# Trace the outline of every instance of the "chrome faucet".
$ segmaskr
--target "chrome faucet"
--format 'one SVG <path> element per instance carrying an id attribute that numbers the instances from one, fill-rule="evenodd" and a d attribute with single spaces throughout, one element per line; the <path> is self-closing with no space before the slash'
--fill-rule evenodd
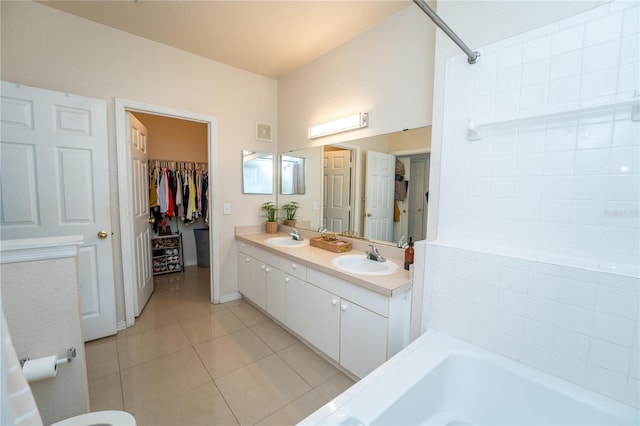
<path id="1" fill-rule="evenodd" d="M 296 241 L 302 241 L 304 240 L 302 236 L 300 235 L 296 229 L 291 228 L 291 232 L 288 234 Z"/>
<path id="2" fill-rule="evenodd" d="M 369 247 L 372 249 L 368 251 L 367 250 L 366 255 L 368 259 L 380 262 L 385 262 L 386 260 L 379 252 L 377 248 L 373 245 L 369 243 Z"/>
<path id="3" fill-rule="evenodd" d="M 323 233 L 327 232 L 328 230 L 324 224 L 322 225 L 318 228 L 318 232 Z"/>

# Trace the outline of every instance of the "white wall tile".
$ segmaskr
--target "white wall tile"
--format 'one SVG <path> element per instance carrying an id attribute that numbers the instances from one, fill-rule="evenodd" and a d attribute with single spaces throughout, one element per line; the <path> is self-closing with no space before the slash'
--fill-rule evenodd
<path id="1" fill-rule="evenodd" d="M 524 294 L 526 293 L 527 284 L 528 280 L 528 268 L 524 269 L 507 267 L 502 267 L 500 274 L 500 285 L 503 289 Z M 523 309 L 519 312 L 524 312 L 524 306 L 522 306 Z"/>
<path id="2" fill-rule="evenodd" d="M 610 149 L 590 149 L 588 150 L 580 150 L 575 152 L 575 173 L 578 175 L 603 175 L 608 174 L 609 170 L 610 156 Z"/>
<path id="3" fill-rule="evenodd" d="M 628 291 L 603 285 L 599 285 L 597 289 L 596 304 L 595 308 L 598 312 L 602 312 L 607 314 L 614 315 L 633 320 L 639 320 L 640 300 L 640 295 L 636 292 Z"/>
<path id="4" fill-rule="evenodd" d="M 576 249 L 571 253 L 579 253 L 579 257 L 586 258 L 592 258 L 597 259 L 603 240 L 603 232 L 602 227 L 598 226 L 579 225 L 571 224 L 569 227 L 569 231 L 567 243 L 567 248 Z M 589 251 L 592 253 L 587 253 Z"/>
<path id="5" fill-rule="evenodd" d="M 574 102 L 580 100 L 580 86 L 581 82 L 579 76 L 573 76 L 565 78 L 552 81 L 549 83 L 548 94 L 548 104 L 553 105 L 562 104 L 568 102 Z M 555 148 L 555 150 L 569 149 L 573 149 L 575 142 L 575 136 L 572 138 L 564 138 L 559 141 L 554 140 L 550 141 L 548 140 L 550 148 Z M 575 129 L 570 129 L 574 132 L 575 132 Z"/>
<path id="6" fill-rule="evenodd" d="M 555 330 L 553 326 L 535 320 L 525 319 L 524 323 L 523 338 L 528 341 L 548 348 L 552 348 L 553 344 Z"/>
<path id="7" fill-rule="evenodd" d="M 543 174 L 543 168 L 544 154 L 540 153 L 521 153 L 523 147 L 519 146 L 518 149 L 519 153 L 516 157 L 516 175 L 521 176 L 538 176 Z M 544 139 L 541 139 L 541 144 L 544 145 Z M 536 148 L 530 147 L 532 149 Z"/>
<path id="8" fill-rule="evenodd" d="M 582 68 L 583 54 L 582 50 L 576 50 L 574 51 L 554 56 L 550 60 L 549 80 L 553 80 L 576 76 L 580 75 Z"/>
<path id="9" fill-rule="evenodd" d="M 623 20 L 623 26 L 622 30 L 624 36 L 635 34 L 639 32 L 640 25 L 639 21 L 640 11 L 639 12 L 640 7 L 636 6 L 624 11 Z M 626 3 L 624 2 L 616 2 L 619 3 Z"/>
<path id="10" fill-rule="evenodd" d="M 522 115 L 533 114 L 538 114 L 545 113 L 548 100 L 548 85 L 544 83 L 526 86 L 521 89 L 520 96 L 520 111 Z"/>
<path id="11" fill-rule="evenodd" d="M 616 92 L 617 82 L 617 71 L 615 67 L 603 70 L 589 73 L 582 75 L 581 92 L 581 98 L 584 99 L 595 98 L 613 94 Z"/>
<path id="12" fill-rule="evenodd" d="M 610 169 L 612 173 L 634 173 L 636 174 L 640 172 L 639 166 L 640 154 L 640 147 L 634 145 L 633 147 L 613 148 L 612 152 Z"/>
<path id="13" fill-rule="evenodd" d="M 571 224 L 582 225 L 602 226 L 604 223 L 604 214 L 606 207 L 606 202 L 602 201 L 571 201 L 571 215 L 570 220 Z"/>
<path id="14" fill-rule="evenodd" d="M 553 222 L 568 223 L 570 218 L 571 208 L 571 202 L 567 200 L 549 199 L 542 199 L 540 207 L 540 221 Z"/>
<path id="15" fill-rule="evenodd" d="M 454 297 L 459 298 L 470 301 L 472 301 L 474 297 L 474 282 L 466 279 L 456 277 L 453 280 L 452 287 L 452 293 Z"/>
<path id="16" fill-rule="evenodd" d="M 499 296 L 499 288 L 494 286 L 490 286 L 478 283 L 477 283 L 474 290 L 474 303 L 478 303 L 493 308 L 497 308 L 498 304 Z"/>
<path id="17" fill-rule="evenodd" d="M 623 402 L 637 409 L 640 409 L 640 381 L 636 379 L 629 378 L 627 384 L 626 396 Z"/>
<path id="18" fill-rule="evenodd" d="M 622 39 L 620 49 L 620 64 L 628 64 L 638 62 L 640 59 L 640 52 L 639 54 L 640 47 L 639 43 L 640 43 L 639 37 L 637 35 L 633 35 Z"/>
<path id="19" fill-rule="evenodd" d="M 610 175 L 608 178 L 608 192 L 607 199 L 613 201 L 628 201 L 637 202 L 639 198 L 640 190 L 639 180 L 637 175 Z"/>
<path id="20" fill-rule="evenodd" d="M 454 297 L 452 299 L 452 315 L 459 318 L 463 319 L 467 321 L 472 321 L 473 305 L 470 300 L 466 300 Z"/>
<path id="21" fill-rule="evenodd" d="M 591 46 L 584 49 L 583 70 L 584 73 L 588 73 L 605 69 L 616 67 L 620 58 L 620 41 L 616 38 L 615 40 Z"/>
<path id="22" fill-rule="evenodd" d="M 541 222 L 539 226 L 538 242 L 541 249 L 550 248 L 561 248 L 566 247 L 568 236 L 568 225 L 560 223 Z"/>
<path id="23" fill-rule="evenodd" d="M 529 274 L 527 294 L 535 297 L 557 301 L 559 292 L 560 282 L 560 277 L 554 276 L 530 272 Z"/>
<path id="24" fill-rule="evenodd" d="M 596 295 L 596 285 L 592 283 L 563 278 L 560 285 L 559 294 L 559 301 L 571 305 L 588 309 L 593 309 L 595 305 Z"/>
<path id="25" fill-rule="evenodd" d="M 476 278 L 477 282 L 488 285 L 495 286 L 500 286 L 500 269 L 498 265 L 489 264 L 483 263 L 478 263 L 476 266 Z"/>
<path id="26" fill-rule="evenodd" d="M 628 374 L 632 378 L 636 379 L 640 379 L 640 351 L 632 349 L 630 353 L 629 370 Z M 610 352 L 605 349 L 602 353 L 606 356 Z M 616 361 L 609 361 L 608 358 L 606 362 L 610 362 L 612 363 Z M 607 342 L 602 342 L 605 343 Z M 607 365 L 602 365 L 605 366 Z"/>
<path id="27" fill-rule="evenodd" d="M 616 13 L 612 15 L 601 17 L 585 24 L 584 39 L 585 46 L 589 46 L 618 38 L 620 38 L 622 26 L 622 13 Z"/>
<path id="28" fill-rule="evenodd" d="M 612 145 L 613 133 L 613 124 L 611 120 L 606 122 L 603 122 L 591 124 L 583 124 L 578 127 L 577 136 L 577 148 L 581 150 L 583 149 L 602 148 L 607 148 Z"/>
<path id="29" fill-rule="evenodd" d="M 541 83 L 545 83 L 549 80 L 550 60 L 547 58 L 537 61 L 528 63 L 522 67 L 522 75 L 521 82 L 522 86 L 536 85 Z"/>
<path id="30" fill-rule="evenodd" d="M 495 329 L 496 325 L 497 317 L 497 309 L 487 306 L 482 305 L 474 302 L 472 316 L 473 320 L 473 324 L 477 324 L 490 329 Z"/>
<path id="31" fill-rule="evenodd" d="M 496 93 L 493 106 L 494 110 L 493 116 L 495 120 L 503 120 L 517 117 L 519 111 L 520 95 L 520 89 L 512 89 Z M 488 105 L 483 105 L 484 108 L 491 107 Z"/>
<path id="32" fill-rule="evenodd" d="M 610 273 L 597 273 L 597 282 L 600 284 L 617 288 L 636 292 L 640 292 L 640 279 L 636 276 L 628 276 Z"/>
<path id="33" fill-rule="evenodd" d="M 566 152 L 545 152 L 543 172 L 546 176 L 558 175 L 560 176 L 565 175 L 569 175 L 573 174 L 574 164 L 574 152 Z"/>
<path id="34" fill-rule="evenodd" d="M 451 275 L 434 272 L 433 277 L 433 289 L 443 294 L 451 294 L 452 288 L 452 277 Z"/>
<path id="35" fill-rule="evenodd" d="M 528 296 L 526 303 L 526 317 L 530 319 L 552 325 L 555 324 L 557 313 L 557 303 L 553 301 L 532 296 Z"/>
<path id="36" fill-rule="evenodd" d="M 558 315 L 556 325 L 567 330 L 585 335 L 589 335 L 591 332 L 593 320 L 593 311 L 563 303 L 558 304 Z"/>
<path id="37" fill-rule="evenodd" d="M 497 332 L 495 335 L 494 350 L 500 354 L 516 360 L 520 358 L 521 350 L 521 340 L 513 337 L 507 334 Z"/>
<path id="38" fill-rule="evenodd" d="M 555 375 L 580 385 L 584 384 L 586 371 L 586 364 L 585 362 L 558 352 L 554 352 L 551 359 L 550 372 Z"/>
<path id="39" fill-rule="evenodd" d="M 530 366 L 546 372 L 550 370 L 552 352 L 549 348 L 541 346 L 531 342 L 523 341 L 520 361 Z"/>
<path id="40" fill-rule="evenodd" d="M 618 76 L 617 90 L 618 94 L 622 95 L 626 98 L 632 97 L 634 92 L 638 89 L 638 76 L 640 73 L 640 62 L 633 63 L 622 65 L 618 67 L 617 78 Z M 600 88 L 600 91 L 605 91 L 610 90 L 610 86 L 606 88 Z M 586 97 L 583 93 L 582 97 Z"/>
<path id="41" fill-rule="evenodd" d="M 541 153 L 544 152 L 545 140 L 545 129 L 540 127 L 536 128 L 529 128 L 521 129 L 518 133 L 517 147 L 516 147 L 518 155 L 523 154 Z"/>
<path id="42" fill-rule="evenodd" d="M 521 84 L 521 79 L 522 69 L 520 65 L 509 68 L 501 69 L 497 70 L 495 89 L 496 87 L 496 92 L 515 89 L 519 89 Z"/>
<path id="43" fill-rule="evenodd" d="M 540 200 L 535 198 L 525 198 L 519 199 L 517 203 L 515 203 L 513 215 L 514 219 L 522 220 L 537 221 L 540 217 Z M 535 192 L 528 189 L 530 188 L 523 188 L 519 191 L 516 192 L 519 194 L 535 194 Z M 536 179 L 536 182 L 540 185 L 541 183 L 539 179 Z M 540 192 L 540 189 L 537 190 Z"/>
<path id="44" fill-rule="evenodd" d="M 586 360 L 588 356 L 589 346 L 589 338 L 585 335 L 560 328 L 555 331 L 553 349 L 565 355 L 567 355 L 582 360 Z"/>
<path id="45" fill-rule="evenodd" d="M 618 400 L 623 400 L 626 392 L 627 376 L 590 364 L 586 368 L 586 379 L 585 386 L 589 389 L 603 394 Z"/>
<path id="46" fill-rule="evenodd" d="M 500 332 L 508 334 L 521 340 L 523 335 L 524 329 L 524 319 L 521 315 L 513 314 L 515 313 L 506 312 L 502 310 L 502 309 L 498 311 L 496 329 Z"/>
<path id="47" fill-rule="evenodd" d="M 576 25 L 581 24 L 595 20 L 604 17 L 608 16 L 609 10 L 609 4 L 604 4 L 604 5 L 591 9 L 579 14 L 571 16 L 559 21 L 559 28 L 562 29 L 571 27 Z"/>
<path id="48" fill-rule="evenodd" d="M 633 343 L 636 322 L 619 317 L 610 315 L 604 313 L 596 312 L 594 315 L 593 329 L 591 335 L 596 338 L 605 341 L 630 348 Z"/>
<path id="49" fill-rule="evenodd" d="M 457 317 L 452 317 L 450 323 L 450 331 L 453 336 L 466 340 L 466 341 L 470 341 L 471 337 L 471 322 Z"/>
<path id="50" fill-rule="evenodd" d="M 599 200 L 603 201 L 606 200 L 607 192 L 607 180 L 600 176 L 595 176 L 584 175 L 580 176 L 574 176 L 573 181 L 571 199 L 576 200 Z"/>
<path id="51" fill-rule="evenodd" d="M 559 31 L 552 35 L 551 50 L 552 55 L 557 55 L 583 48 L 584 29 L 584 25 L 578 25 Z"/>
<path id="52" fill-rule="evenodd" d="M 604 226 L 608 227 L 623 228 L 629 229 L 629 232 L 638 232 L 632 230 L 640 227 L 640 222 L 638 219 L 638 207 L 637 203 L 629 202 L 616 202 L 608 201 L 606 205 L 604 213 Z"/>
<path id="53" fill-rule="evenodd" d="M 604 368 L 626 375 L 630 372 L 632 349 L 596 339 L 591 339 L 588 362 L 597 366 Z M 640 361 L 636 359 L 635 361 Z"/>
<path id="54" fill-rule="evenodd" d="M 498 51 L 497 60 L 497 70 L 504 69 L 520 65 L 522 62 L 522 45 L 516 43 L 516 45 L 502 49 Z"/>
<path id="55" fill-rule="evenodd" d="M 548 58 L 551 54 L 551 36 L 552 35 L 548 34 L 543 36 L 527 41 L 523 43 L 523 49 L 524 53 L 523 58 L 523 62 L 526 64 Z"/>
<path id="56" fill-rule="evenodd" d="M 495 336 L 495 332 L 493 328 L 485 327 L 474 322 L 471 327 L 471 336 L 470 341 L 480 346 L 488 349 L 493 350 Z"/>

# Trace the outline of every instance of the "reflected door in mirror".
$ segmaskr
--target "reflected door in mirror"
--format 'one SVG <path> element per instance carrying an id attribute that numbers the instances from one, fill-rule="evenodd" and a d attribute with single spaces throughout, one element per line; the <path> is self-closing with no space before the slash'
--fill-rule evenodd
<path id="1" fill-rule="evenodd" d="M 351 214 L 350 201 L 351 175 L 352 171 L 351 164 L 351 150 L 336 150 L 334 151 L 325 151 L 324 156 L 324 179 L 323 186 L 324 190 L 323 203 L 323 222 L 328 231 L 341 232 L 351 229 L 350 224 Z"/>
<path id="2" fill-rule="evenodd" d="M 366 160 L 366 177 L 364 225 L 364 237 L 378 240 L 389 241 L 393 240 L 394 191 L 395 183 L 395 155 L 368 150 Z"/>

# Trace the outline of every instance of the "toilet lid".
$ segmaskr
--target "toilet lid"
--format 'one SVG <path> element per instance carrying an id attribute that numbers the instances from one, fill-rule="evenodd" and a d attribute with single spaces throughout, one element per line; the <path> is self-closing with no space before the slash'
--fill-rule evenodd
<path id="1" fill-rule="evenodd" d="M 108 410 L 88 413 L 72 417 L 53 424 L 52 426 L 105 426 L 109 425 L 126 426 L 136 426 L 135 418 L 130 414 L 124 411 Z"/>

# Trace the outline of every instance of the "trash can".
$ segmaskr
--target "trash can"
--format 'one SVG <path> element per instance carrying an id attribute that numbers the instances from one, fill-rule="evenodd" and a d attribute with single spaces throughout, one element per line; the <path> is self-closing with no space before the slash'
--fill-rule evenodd
<path id="1" fill-rule="evenodd" d="M 197 256 L 197 267 L 210 267 L 210 259 L 209 236 L 209 228 L 200 228 L 198 229 L 194 229 L 194 233 L 196 246 Z"/>

